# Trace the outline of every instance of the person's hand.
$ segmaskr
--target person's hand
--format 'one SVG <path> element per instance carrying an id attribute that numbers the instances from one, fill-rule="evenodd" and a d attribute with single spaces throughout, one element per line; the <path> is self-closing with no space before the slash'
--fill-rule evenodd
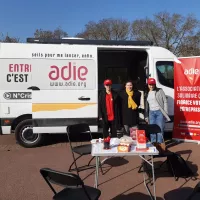
<path id="1" fill-rule="evenodd" d="M 145 122 L 148 124 L 149 123 L 148 118 L 145 118 Z"/>
<path id="2" fill-rule="evenodd" d="M 102 120 L 102 118 L 99 118 L 99 120 Z"/>

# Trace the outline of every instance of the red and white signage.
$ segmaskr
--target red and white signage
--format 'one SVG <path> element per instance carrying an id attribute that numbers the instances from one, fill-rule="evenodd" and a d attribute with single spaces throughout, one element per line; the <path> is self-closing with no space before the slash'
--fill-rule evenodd
<path id="1" fill-rule="evenodd" d="M 84 90 L 95 90 L 96 88 L 96 79 L 97 75 L 96 70 L 97 70 L 95 61 L 93 60 L 58 60 L 60 59 L 53 60 L 49 59 L 45 59 L 43 60 L 33 60 L 32 63 L 32 72 L 33 82 L 32 84 L 36 85 L 42 90 L 75 90 L 79 89 Z"/>
<path id="2" fill-rule="evenodd" d="M 178 139 L 197 141 L 200 141 L 200 57 L 190 57 L 186 58 L 179 58 L 181 63 L 175 63 L 174 70 L 174 92 L 175 90 L 174 98 L 175 102 L 174 103 L 174 123 L 173 138 Z"/>
<path id="3" fill-rule="evenodd" d="M 136 138 L 137 146 L 137 150 L 142 149 L 146 149 L 147 145 L 146 144 L 146 137 L 145 130 L 136 130 Z"/>

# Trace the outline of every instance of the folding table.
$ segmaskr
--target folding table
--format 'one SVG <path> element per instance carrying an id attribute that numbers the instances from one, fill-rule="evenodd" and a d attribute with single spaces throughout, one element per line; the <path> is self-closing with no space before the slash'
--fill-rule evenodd
<path id="1" fill-rule="evenodd" d="M 103 149 L 103 142 L 99 142 L 95 140 L 93 140 L 91 141 L 92 145 L 92 150 L 91 155 L 96 157 L 96 161 L 95 180 L 95 186 L 97 189 L 98 185 L 99 165 L 99 161 L 100 157 L 104 156 L 105 157 L 112 157 L 131 156 L 139 156 L 142 160 L 150 165 L 152 169 L 153 195 L 152 194 L 147 184 L 145 175 L 145 171 L 143 172 L 144 184 L 152 200 L 156 200 L 156 188 L 154 170 L 154 163 L 153 156 L 158 155 L 159 153 L 156 148 L 151 143 L 147 143 L 147 147 L 149 147 L 149 149 L 145 151 L 141 151 L 136 150 L 136 145 L 131 145 L 131 149 L 130 152 L 118 152 L 117 145 L 111 145 L 111 148 L 107 150 Z M 145 156 L 147 156 L 151 157 L 151 160 L 150 161 L 145 158 Z M 113 139 L 115 138 L 111 138 L 111 142 Z"/>

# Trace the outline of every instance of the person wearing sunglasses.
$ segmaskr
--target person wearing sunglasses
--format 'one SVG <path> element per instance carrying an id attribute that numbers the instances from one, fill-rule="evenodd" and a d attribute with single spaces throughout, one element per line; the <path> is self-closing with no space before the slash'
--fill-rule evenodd
<path id="1" fill-rule="evenodd" d="M 120 123 L 119 104 L 119 97 L 117 92 L 112 89 L 112 82 L 110 79 L 106 79 L 104 82 L 104 84 L 105 90 L 102 91 L 99 96 L 98 106 L 99 110 L 99 119 L 102 123 L 103 128 L 103 132 L 104 138 L 108 137 L 109 135 L 109 130 L 110 128 L 111 136 L 112 137 L 117 137 L 117 130 L 119 126 L 120 128 Z"/>

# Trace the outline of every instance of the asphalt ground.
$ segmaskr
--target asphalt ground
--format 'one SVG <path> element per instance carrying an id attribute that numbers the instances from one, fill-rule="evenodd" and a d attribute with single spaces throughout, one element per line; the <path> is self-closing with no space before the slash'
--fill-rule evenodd
<path id="1" fill-rule="evenodd" d="M 0 200 L 48 200 L 52 199 L 53 193 L 41 176 L 39 172 L 41 168 L 46 167 L 62 171 L 67 172 L 69 167 L 72 162 L 72 155 L 65 135 L 49 136 L 46 143 L 42 147 L 28 149 L 20 146 L 16 143 L 14 135 L 2 135 L 0 139 Z M 150 199 L 143 183 L 143 177 L 141 173 L 138 173 L 138 169 L 141 163 L 141 159 L 137 156 L 132 157 L 116 158 L 107 159 L 103 167 L 104 175 L 99 174 L 99 188 L 102 193 L 100 199 L 103 200 L 130 200 L 148 200 Z M 168 172 L 156 171 L 156 188 L 157 200 L 185 200 L 199 180 L 199 173 L 200 159 L 199 152 L 200 146 L 193 143 L 174 143 L 168 140 L 169 151 L 177 152 L 181 154 L 196 175 L 197 180 L 187 180 L 180 178 L 177 182 Z M 94 168 L 80 173 L 80 175 L 86 185 L 93 186 L 94 184 Z M 86 156 L 78 161 L 78 166 L 88 162 L 91 156 Z M 159 164 L 164 159 L 158 158 L 155 161 L 155 165 Z M 200 199 L 199 195 L 196 199 Z"/>

